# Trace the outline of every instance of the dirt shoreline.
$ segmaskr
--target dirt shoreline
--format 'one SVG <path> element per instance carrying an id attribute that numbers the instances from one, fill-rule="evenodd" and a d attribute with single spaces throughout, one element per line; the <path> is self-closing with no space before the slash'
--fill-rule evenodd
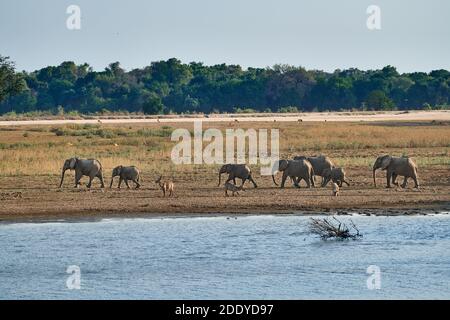
<path id="1" fill-rule="evenodd" d="M 359 208 L 320 209 L 295 211 L 275 211 L 269 210 L 265 212 L 240 211 L 236 212 L 201 212 L 189 213 L 183 212 L 177 213 L 173 212 L 167 213 L 151 213 L 147 212 L 135 213 L 105 212 L 106 213 L 90 212 L 73 212 L 75 213 L 65 212 L 58 214 L 47 213 L 43 214 L 30 214 L 18 216 L 6 215 L 3 214 L 0 218 L 0 224 L 23 223 L 38 223 L 61 222 L 93 222 L 100 221 L 104 219 L 163 219 L 186 218 L 196 218 L 215 217 L 234 218 L 252 216 L 304 216 L 331 215 L 350 216 L 354 215 L 373 216 L 388 216 L 392 217 L 399 216 L 424 216 L 438 214 L 450 214 L 450 203 L 424 206 L 421 208 Z"/>
<path id="2" fill-rule="evenodd" d="M 386 189 L 382 184 L 376 188 L 370 185 L 370 176 L 362 177 L 363 169 L 351 169 L 361 179 L 352 183 L 350 187 L 342 187 L 340 197 L 332 197 L 330 187 L 324 188 L 319 187 L 308 189 L 303 186 L 299 189 L 289 185 L 282 189 L 274 186 L 270 178 L 257 176 L 258 188 L 247 186 L 246 191 L 235 197 L 225 197 L 223 188 L 217 186 L 217 181 L 208 175 L 198 172 L 206 182 L 204 186 L 193 187 L 191 182 L 197 179 L 189 176 L 179 177 L 176 183 L 175 196 L 171 198 L 163 198 L 160 190 L 156 188 L 150 175 L 144 176 L 143 181 L 149 181 L 140 189 L 100 189 L 96 183 L 90 191 L 84 186 L 76 190 L 69 181 L 63 189 L 49 187 L 59 180 L 59 176 L 23 177 L 2 177 L 0 187 L 0 222 L 84 221 L 97 220 L 107 218 L 160 218 L 210 216 L 289 215 L 295 214 L 302 215 L 331 214 L 343 215 L 355 213 L 380 216 L 417 215 L 450 212 L 450 182 L 443 179 L 449 174 L 449 169 L 422 169 L 425 178 L 420 190 L 413 189 L 411 185 L 406 189 L 396 188 Z M 20 188 L 8 187 L 19 181 Z"/>

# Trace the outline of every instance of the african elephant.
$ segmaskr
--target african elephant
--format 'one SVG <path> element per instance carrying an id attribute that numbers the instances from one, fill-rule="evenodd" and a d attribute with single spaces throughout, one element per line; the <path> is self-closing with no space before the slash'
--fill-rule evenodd
<path id="1" fill-rule="evenodd" d="M 314 171 L 312 166 L 310 162 L 304 159 L 300 160 L 279 160 L 278 165 L 278 171 L 284 172 L 283 173 L 281 185 L 281 188 L 284 188 L 284 185 L 287 178 L 290 177 L 294 183 L 295 187 L 299 187 L 299 183 L 303 180 L 307 183 L 307 187 L 315 186 L 313 177 L 314 175 Z M 275 185 L 278 185 L 275 180 L 274 174 L 272 174 L 272 178 Z"/>
<path id="2" fill-rule="evenodd" d="M 220 186 L 221 182 L 221 176 L 224 172 L 229 174 L 228 178 L 226 182 L 233 180 L 234 184 L 236 184 L 236 180 L 234 179 L 238 178 L 242 179 L 242 186 L 243 186 L 247 179 L 252 182 L 255 188 L 257 188 L 257 185 L 253 179 L 251 175 L 251 171 L 249 167 L 247 165 L 243 164 L 224 164 L 219 171 L 219 181 L 218 186 Z"/>
<path id="3" fill-rule="evenodd" d="M 89 176 L 89 182 L 86 187 L 90 188 L 91 187 L 93 179 L 97 177 L 101 182 L 101 187 L 104 188 L 104 183 L 101 163 L 95 159 L 87 159 L 71 158 L 66 160 L 63 167 L 60 185 L 60 189 L 62 187 L 65 174 L 66 170 L 75 170 L 75 187 L 77 188 L 80 184 L 80 179 L 84 176 Z"/>
<path id="4" fill-rule="evenodd" d="M 326 186 L 330 180 L 337 184 L 340 187 L 342 187 L 343 183 L 347 184 L 347 186 L 350 186 L 348 182 L 346 180 L 346 174 L 344 169 L 342 168 L 334 168 L 330 169 L 328 168 L 322 171 L 324 180 L 322 184 L 322 188 Z"/>
<path id="5" fill-rule="evenodd" d="M 141 186 L 139 182 L 140 180 L 140 172 L 138 168 L 134 166 L 129 166 L 125 167 L 121 165 L 114 168 L 112 174 L 111 182 L 110 184 L 110 188 L 112 188 L 114 178 L 119 175 L 119 181 L 118 188 L 120 189 L 122 181 L 124 181 L 128 189 L 130 188 L 128 181 L 130 180 L 134 182 L 136 186 L 136 190 L 137 189 Z"/>
<path id="6" fill-rule="evenodd" d="M 389 155 L 378 156 L 373 166 L 373 176 L 374 186 L 376 187 L 375 173 L 377 169 L 386 170 L 387 188 L 390 188 L 391 178 L 393 184 L 398 186 L 395 180 L 396 180 L 397 176 L 404 176 L 404 180 L 401 186 L 402 188 L 406 187 L 408 178 L 412 178 L 415 184 L 415 188 L 419 188 L 418 177 L 417 173 L 418 169 L 416 165 L 413 160 L 408 157 L 393 157 Z"/>
<path id="7" fill-rule="evenodd" d="M 322 178 L 322 185 L 324 180 L 323 171 L 326 169 L 331 169 L 335 166 L 334 165 L 331 160 L 331 159 L 326 156 L 321 155 L 319 156 L 308 157 L 304 156 L 298 156 L 294 157 L 294 160 L 308 160 L 311 164 L 314 170 L 314 175 L 321 176 Z"/>

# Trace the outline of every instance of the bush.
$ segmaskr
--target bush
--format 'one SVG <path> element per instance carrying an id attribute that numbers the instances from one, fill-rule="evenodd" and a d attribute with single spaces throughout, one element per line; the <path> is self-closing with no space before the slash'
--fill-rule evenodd
<path id="1" fill-rule="evenodd" d="M 297 107 L 293 106 L 285 106 L 287 107 L 282 107 L 278 109 L 278 112 L 283 113 L 298 113 L 299 111 Z"/>

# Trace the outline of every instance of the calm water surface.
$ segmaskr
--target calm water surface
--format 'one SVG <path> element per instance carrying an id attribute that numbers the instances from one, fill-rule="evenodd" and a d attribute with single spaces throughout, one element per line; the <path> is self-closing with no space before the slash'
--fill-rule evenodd
<path id="1" fill-rule="evenodd" d="M 309 217 L 295 216 L 208 217 L 151 219 L 107 219 L 96 222 L 24 223 L 0 225 L 0 299 L 110 299 L 307 299 L 312 298 L 355 299 L 406 298 L 450 299 L 450 214 L 432 216 L 376 217 L 357 216 L 351 217 L 365 237 L 357 241 L 323 241 L 307 233 Z M 69 290 L 66 285 L 67 269 L 72 264 L 81 268 L 81 289 Z M 369 265 L 377 265 L 381 271 L 381 290 L 368 290 L 366 282 L 369 276 L 366 272 Z"/>

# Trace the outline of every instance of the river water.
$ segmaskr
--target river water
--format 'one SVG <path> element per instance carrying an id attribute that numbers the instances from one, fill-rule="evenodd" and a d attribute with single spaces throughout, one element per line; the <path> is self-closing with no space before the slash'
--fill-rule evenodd
<path id="1" fill-rule="evenodd" d="M 395 217 L 355 216 L 351 217 L 363 235 L 362 239 L 354 241 L 323 241 L 308 232 L 309 216 L 262 216 L 125 219 L 106 219 L 94 222 L 63 222 L 0 224 L 0 299 L 243 299 L 419 299 L 450 299 L 450 214 L 439 214 L 432 216 L 407 216 Z M 80 289 L 69 289 L 75 282 L 66 280 L 78 279 L 78 273 L 67 274 L 68 266 L 79 266 Z M 349 217 L 338 217 L 345 222 Z"/>

